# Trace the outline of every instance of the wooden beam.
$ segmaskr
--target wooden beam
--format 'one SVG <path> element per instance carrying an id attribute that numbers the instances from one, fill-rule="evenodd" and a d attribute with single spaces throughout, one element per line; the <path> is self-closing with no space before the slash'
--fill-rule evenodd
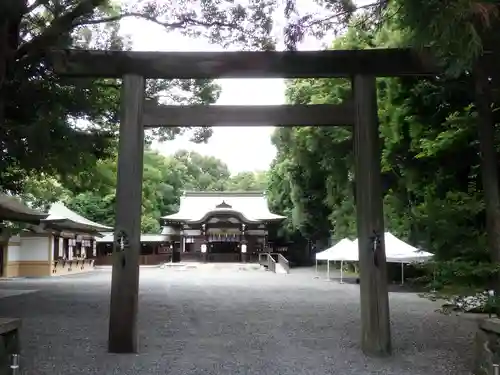
<path id="1" fill-rule="evenodd" d="M 356 197 L 357 223 L 359 254 L 361 311 L 362 348 L 366 355 L 386 356 L 391 354 L 391 340 L 389 310 L 384 232 L 383 207 L 381 185 L 381 155 L 380 151 L 376 91 L 376 81 L 374 76 L 354 76 L 354 93 L 356 109 L 356 120 L 354 126 L 354 134 Z"/>
<path id="2" fill-rule="evenodd" d="M 158 105 L 146 102 L 143 120 L 144 127 L 193 126 L 306 126 L 352 125 L 354 118 L 354 106 L 352 101 L 339 105 L 268 105 L 250 106 L 236 105 L 232 106 L 212 105 L 196 105 L 184 106 Z"/>
<path id="3" fill-rule="evenodd" d="M 114 246 L 109 324 L 109 333 L 108 350 L 113 353 L 137 353 L 137 328 L 140 245 L 141 225 L 142 185 L 144 135 L 144 129 L 142 124 L 145 82 L 143 77 L 135 75 L 127 75 L 123 77 L 121 99 L 121 116 L 118 161 L 116 197 L 117 202 L 116 211 L 115 240 Z"/>
<path id="4" fill-rule="evenodd" d="M 348 77 L 358 74 L 365 74 L 381 76 L 434 75 L 439 71 L 428 50 L 419 51 L 408 49 L 393 49 L 340 50 L 284 52 L 252 52 L 248 51 L 232 52 L 152 52 L 120 51 L 56 50 L 47 55 L 57 74 L 69 76 L 119 78 L 125 74 L 138 74 L 146 78 L 183 79 L 250 78 L 313 78 Z"/>

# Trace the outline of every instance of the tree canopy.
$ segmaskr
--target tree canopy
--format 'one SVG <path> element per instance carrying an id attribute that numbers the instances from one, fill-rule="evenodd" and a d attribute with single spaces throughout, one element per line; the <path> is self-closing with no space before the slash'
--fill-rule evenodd
<path id="1" fill-rule="evenodd" d="M 160 25 L 168 31 L 177 30 L 187 35 L 207 37 L 212 42 L 227 45 L 236 43 L 247 48 L 253 48 L 272 45 L 271 30 L 272 26 L 271 9 L 274 5 L 274 1 L 251 1 L 245 6 L 229 1 L 154 2 L 150 1 L 117 3 L 109 0 L 10 0 L 0 3 L 0 119 L 2 147 L 0 153 L 0 189 L 17 193 L 22 191 L 28 179 L 41 173 L 64 178 L 74 172 L 88 170 L 99 160 L 110 156 L 114 147 L 117 129 L 119 95 L 119 80 L 69 80 L 55 76 L 45 57 L 49 50 L 55 48 L 130 49 L 130 43 L 120 32 L 119 20 L 129 17 L 140 18 Z M 170 81 L 157 80 L 148 83 L 146 94 L 149 99 L 179 103 L 214 103 L 219 95 L 219 87 L 209 80 Z M 149 134 L 160 139 L 172 139 L 187 128 L 162 128 Z M 201 128 L 194 131 L 193 141 L 204 142 L 211 136 L 211 129 Z"/>
<path id="2" fill-rule="evenodd" d="M 265 191 L 267 185 L 266 174 L 262 172 L 241 172 L 232 176 L 226 164 L 216 158 L 182 150 L 170 156 L 164 156 L 148 147 L 144 155 L 142 216 L 142 231 L 148 233 L 157 233 L 160 229 L 160 217 L 177 212 L 179 205 L 179 200 L 184 191 Z M 28 179 L 22 198 L 40 208 L 44 208 L 54 202 L 61 200 L 72 210 L 96 222 L 113 226 L 115 218 L 115 199 L 117 160 L 116 155 L 109 158 L 98 161 L 94 167 L 63 182 L 49 176 Z"/>
<path id="3" fill-rule="evenodd" d="M 432 79 L 396 78 L 378 79 L 377 84 L 382 152 L 382 166 L 386 228 L 396 235 L 435 254 L 442 267 L 445 279 L 474 284 L 488 279 L 491 271 L 484 268 L 490 261 L 486 240 L 485 202 L 481 178 L 480 158 L 476 123 L 477 113 L 474 81 L 466 72 Z M 291 233 L 298 230 L 306 239 L 327 241 L 331 234 L 336 241 L 345 237 L 356 238 L 355 200 L 353 194 L 355 186 L 351 130 L 344 128 L 303 127 L 299 128 L 278 128 L 272 139 L 279 152 L 269 173 L 269 196 L 279 208 L 289 216 L 288 228 Z M 350 81 L 341 79 L 300 79 L 287 82 L 287 102 L 304 104 L 339 103 L 351 95 Z M 402 32 L 395 22 L 387 23 L 382 29 L 365 29 L 354 21 L 345 35 L 335 40 L 332 48 L 341 49 L 403 46 L 413 34 Z"/>

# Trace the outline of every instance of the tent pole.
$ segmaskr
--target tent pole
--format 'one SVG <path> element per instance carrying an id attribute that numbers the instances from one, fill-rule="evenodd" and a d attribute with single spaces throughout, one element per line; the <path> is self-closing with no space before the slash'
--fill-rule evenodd
<path id="1" fill-rule="evenodd" d="M 318 261 L 316 258 L 315 263 L 315 272 L 317 276 L 318 270 Z"/>
<path id="2" fill-rule="evenodd" d="M 401 262 L 401 285 L 404 285 L 404 264 L 405 263 Z"/>
<path id="3" fill-rule="evenodd" d="M 431 293 L 435 293 L 436 291 L 435 287 L 436 283 L 436 266 L 434 262 L 433 269 L 433 290 L 432 288 Z"/>
<path id="4" fill-rule="evenodd" d="M 327 279 L 330 280 L 330 260 L 327 260 Z"/>
<path id="5" fill-rule="evenodd" d="M 343 284 L 343 260 L 341 260 L 340 273 L 340 283 Z"/>

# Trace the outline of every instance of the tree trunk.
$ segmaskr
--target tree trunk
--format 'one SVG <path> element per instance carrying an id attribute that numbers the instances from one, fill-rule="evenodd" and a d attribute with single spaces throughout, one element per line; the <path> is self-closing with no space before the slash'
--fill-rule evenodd
<path id="1" fill-rule="evenodd" d="M 486 225 L 488 244 L 491 262 L 497 265 L 500 261 L 500 199 L 497 156 L 495 145 L 495 124 L 493 118 L 491 90 L 491 83 L 485 68 L 484 70 L 481 57 L 475 67 L 475 100 L 478 116 L 478 130 L 481 161 L 481 170 L 485 204 L 486 212 Z M 500 296 L 500 274 L 496 274 L 494 281 L 495 296 Z"/>

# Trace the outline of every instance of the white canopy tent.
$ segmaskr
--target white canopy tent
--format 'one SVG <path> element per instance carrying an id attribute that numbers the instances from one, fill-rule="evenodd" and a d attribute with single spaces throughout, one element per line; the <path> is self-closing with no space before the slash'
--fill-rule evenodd
<path id="1" fill-rule="evenodd" d="M 340 269 L 341 271 L 340 282 L 343 283 L 343 261 L 358 261 L 358 252 L 352 241 L 346 238 L 344 238 L 335 245 L 323 251 L 316 254 L 316 271 L 317 273 L 318 260 L 327 260 L 327 278 L 330 279 L 330 261 L 340 261 L 341 265 Z"/>
<path id="2" fill-rule="evenodd" d="M 433 257 L 433 254 L 418 249 L 410 245 L 399 239 L 389 232 L 385 232 L 384 237 L 385 242 L 386 258 L 387 262 L 392 263 L 401 263 L 401 284 L 404 284 L 404 265 L 409 263 L 424 262 Z M 353 243 L 356 248 L 358 247 L 358 240 L 356 239 Z"/>
<path id="3" fill-rule="evenodd" d="M 401 284 L 404 284 L 404 265 L 411 263 L 424 262 L 433 257 L 433 254 L 418 249 L 397 238 L 392 234 L 387 231 L 384 235 L 385 242 L 386 260 L 390 263 L 401 263 Z M 352 241 L 346 238 L 337 243 L 336 245 L 316 254 L 316 273 L 317 271 L 318 260 L 327 260 L 327 278 L 330 279 L 330 269 L 329 267 L 330 261 L 341 261 L 341 284 L 343 281 L 343 261 L 359 261 L 358 240 Z"/>

